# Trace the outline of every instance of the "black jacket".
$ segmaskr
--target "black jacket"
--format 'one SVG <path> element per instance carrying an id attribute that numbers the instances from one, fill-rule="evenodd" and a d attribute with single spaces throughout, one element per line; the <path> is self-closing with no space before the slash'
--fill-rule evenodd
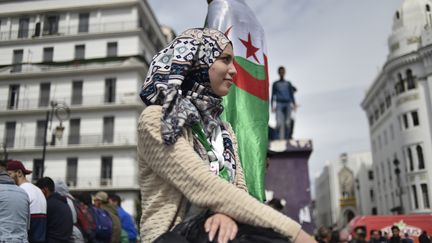
<path id="1" fill-rule="evenodd" d="M 68 242 L 71 236 L 73 227 L 73 223 L 72 214 L 70 209 L 67 203 L 66 198 L 55 192 L 47 198 L 47 239 L 46 243 L 59 243 Z"/>

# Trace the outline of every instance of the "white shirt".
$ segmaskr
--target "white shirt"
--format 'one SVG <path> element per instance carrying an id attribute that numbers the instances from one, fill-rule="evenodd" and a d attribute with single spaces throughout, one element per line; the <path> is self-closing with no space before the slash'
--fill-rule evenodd
<path id="1" fill-rule="evenodd" d="M 30 214 L 46 214 L 47 210 L 47 205 L 45 197 L 41 190 L 37 187 L 31 183 L 27 182 L 24 183 L 19 186 L 28 194 L 30 201 Z"/>

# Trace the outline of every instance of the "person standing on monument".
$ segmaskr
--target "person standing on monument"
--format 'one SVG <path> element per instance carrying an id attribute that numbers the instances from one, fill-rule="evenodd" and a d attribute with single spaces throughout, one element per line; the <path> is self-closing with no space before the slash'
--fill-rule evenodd
<path id="1" fill-rule="evenodd" d="M 294 121 L 292 118 L 292 111 L 295 111 L 297 107 L 295 100 L 294 94 L 297 90 L 291 83 L 291 82 L 284 79 L 285 73 L 285 69 L 282 65 L 278 69 L 278 73 L 280 78 L 278 81 L 274 82 L 272 87 L 271 102 L 272 112 L 276 112 L 276 132 L 278 135 L 277 137 L 280 139 L 284 139 L 288 140 L 292 138 L 292 136 L 294 125 Z"/>

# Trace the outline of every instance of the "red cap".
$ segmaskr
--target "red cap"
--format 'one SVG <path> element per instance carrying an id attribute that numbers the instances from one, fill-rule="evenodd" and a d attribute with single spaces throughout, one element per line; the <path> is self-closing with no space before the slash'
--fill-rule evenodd
<path id="1" fill-rule="evenodd" d="M 32 172 L 31 170 L 27 170 L 24 166 L 21 161 L 13 160 L 8 160 L 7 166 L 7 170 L 13 170 L 11 171 L 21 170 L 23 174 L 28 175 L 26 174 L 31 174 Z"/>

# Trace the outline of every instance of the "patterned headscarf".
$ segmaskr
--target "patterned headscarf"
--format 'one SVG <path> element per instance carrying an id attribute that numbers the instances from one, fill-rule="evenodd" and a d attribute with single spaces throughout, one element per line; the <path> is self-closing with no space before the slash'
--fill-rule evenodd
<path id="1" fill-rule="evenodd" d="M 189 127 L 201 121 L 204 126 L 204 131 L 209 138 L 216 127 L 223 125 L 219 117 L 223 110 L 221 97 L 214 94 L 211 89 L 208 71 L 210 66 L 214 63 L 216 59 L 231 42 L 223 33 L 217 30 L 205 28 L 201 29 L 196 28 L 187 30 L 181 34 L 169 44 L 169 46 L 156 54 L 149 68 L 148 73 L 143 85 L 140 96 L 146 105 L 162 105 L 163 109 L 163 115 L 161 119 L 162 124 L 161 128 L 163 141 L 166 145 L 174 144 L 181 134 L 184 127 Z"/>

